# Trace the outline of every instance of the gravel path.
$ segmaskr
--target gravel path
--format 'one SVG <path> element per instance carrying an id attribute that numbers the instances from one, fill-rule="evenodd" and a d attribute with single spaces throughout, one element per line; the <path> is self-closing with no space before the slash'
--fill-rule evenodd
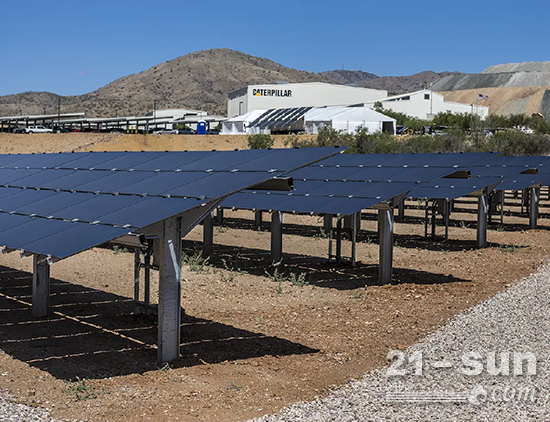
<path id="1" fill-rule="evenodd" d="M 388 377 L 385 368 L 374 371 L 361 380 L 353 382 L 332 392 L 328 397 L 308 403 L 302 403 L 285 409 L 278 414 L 255 419 L 264 422 L 287 421 L 530 421 L 550 421 L 550 373 L 549 369 L 550 333 L 550 269 L 549 265 L 485 302 L 460 315 L 421 342 L 402 352 L 409 359 L 414 352 L 422 353 L 423 368 L 406 362 L 400 369 L 406 370 L 406 375 Z M 497 352 L 496 367 L 500 368 L 500 352 L 510 353 L 510 365 L 504 366 L 514 372 L 514 353 L 532 353 L 536 359 L 536 376 L 490 375 L 487 355 Z M 460 370 L 472 368 L 463 364 L 462 355 L 468 352 L 478 352 L 483 358 L 478 361 L 484 365 L 482 375 L 464 375 Z M 436 368 L 438 362 L 451 368 Z M 525 374 L 529 368 L 526 362 L 522 367 Z M 421 375 L 414 375 L 415 370 L 421 370 Z"/>
<path id="2" fill-rule="evenodd" d="M 0 396 L 0 422 L 57 422 L 56 420 L 51 418 L 45 410 L 16 403 L 9 400 L 9 396 Z"/>

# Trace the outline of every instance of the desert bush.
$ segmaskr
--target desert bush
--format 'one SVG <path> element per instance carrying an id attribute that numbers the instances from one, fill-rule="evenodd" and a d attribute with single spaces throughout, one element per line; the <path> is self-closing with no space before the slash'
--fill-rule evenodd
<path id="1" fill-rule="evenodd" d="M 424 135 L 418 135 L 409 137 L 401 141 L 402 145 L 402 152 L 411 153 L 430 153 L 439 152 L 443 150 L 443 144 L 442 137 L 438 136 Z"/>
<path id="2" fill-rule="evenodd" d="M 349 149 L 349 152 L 368 154 L 392 153 L 401 152 L 401 146 L 398 140 L 393 136 L 384 132 L 378 132 L 371 134 L 369 134 L 367 129 L 363 128 L 359 128 L 356 133 L 354 138 L 353 147 Z"/>
<path id="3" fill-rule="evenodd" d="M 255 134 L 248 136 L 248 144 L 250 149 L 264 149 L 271 148 L 274 143 L 274 139 L 270 135 L 266 134 Z"/>
<path id="4" fill-rule="evenodd" d="M 318 132 L 316 139 L 316 146 L 320 147 L 337 146 L 352 145 L 354 140 L 354 136 L 337 130 L 330 126 L 323 126 Z"/>
<path id="5" fill-rule="evenodd" d="M 507 130 L 498 132 L 487 138 L 487 149 L 500 152 L 506 155 L 545 155 L 550 153 L 550 136 L 542 134 L 526 134 L 522 132 L 514 130 Z"/>
<path id="6" fill-rule="evenodd" d="M 313 147 L 317 146 L 316 140 L 314 139 L 301 138 L 297 135 L 295 134 L 291 134 L 285 139 L 284 144 L 285 146 L 298 147 Z"/>

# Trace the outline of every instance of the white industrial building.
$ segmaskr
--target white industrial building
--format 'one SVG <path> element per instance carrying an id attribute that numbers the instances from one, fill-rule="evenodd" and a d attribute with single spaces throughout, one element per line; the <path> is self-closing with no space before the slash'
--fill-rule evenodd
<path id="1" fill-rule="evenodd" d="M 489 114 L 489 107 L 478 104 L 465 104 L 445 101 L 443 95 L 430 90 L 419 91 L 373 100 L 365 103 L 364 105 L 372 108 L 376 102 L 382 103 L 383 108 L 389 110 L 406 114 L 420 119 L 429 120 L 433 119 L 437 114 L 446 112 L 459 113 L 470 113 L 479 115 L 484 120 Z"/>
<path id="2" fill-rule="evenodd" d="M 242 115 L 255 110 L 265 110 L 277 108 L 343 106 L 366 103 L 387 97 L 387 91 L 343 85 L 332 84 L 317 82 L 309 83 L 284 83 L 260 85 L 252 85 L 229 94 L 228 99 L 228 117 L 231 118 Z"/>
<path id="3" fill-rule="evenodd" d="M 367 107 L 326 107 L 320 108 L 304 107 L 302 108 L 292 108 L 261 110 L 255 110 L 240 116 L 234 117 L 223 122 L 221 134 L 233 135 L 286 132 L 305 132 L 309 134 L 317 134 L 322 127 L 328 126 L 345 133 L 353 134 L 362 126 L 372 133 L 383 131 L 395 135 L 396 125 L 396 120 L 375 111 Z"/>

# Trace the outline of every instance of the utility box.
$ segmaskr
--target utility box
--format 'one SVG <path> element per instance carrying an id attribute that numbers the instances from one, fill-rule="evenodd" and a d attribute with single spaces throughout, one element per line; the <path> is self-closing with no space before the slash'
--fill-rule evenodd
<path id="1" fill-rule="evenodd" d="M 201 120 L 197 122 L 197 134 L 206 134 L 207 126 L 206 122 Z"/>

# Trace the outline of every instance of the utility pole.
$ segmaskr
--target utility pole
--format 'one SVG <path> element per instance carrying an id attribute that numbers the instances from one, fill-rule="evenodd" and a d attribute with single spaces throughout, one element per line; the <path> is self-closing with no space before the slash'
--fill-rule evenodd
<path id="1" fill-rule="evenodd" d="M 156 108 L 158 100 L 154 100 L 154 104 L 153 119 L 153 131 L 157 130 L 156 129 Z"/>
<path id="2" fill-rule="evenodd" d="M 60 107 L 61 99 L 62 98 L 58 97 L 58 120 L 57 118 L 58 122 L 58 128 L 60 124 Z"/>

